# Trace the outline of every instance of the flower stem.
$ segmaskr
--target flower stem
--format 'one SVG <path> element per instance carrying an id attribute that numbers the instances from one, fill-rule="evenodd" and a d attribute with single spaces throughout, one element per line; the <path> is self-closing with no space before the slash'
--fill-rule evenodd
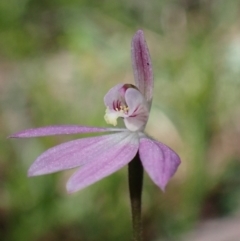
<path id="1" fill-rule="evenodd" d="M 142 232 L 141 211 L 141 199 L 143 180 L 143 167 L 139 157 L 139 153 L 137 153 L 133 160 L 129 163 L 128 168 L 129 184 L 129 188 L 131 204 L 132 217 L 133 235 L 133 241 L 141 241 L 142 239 Z"/>

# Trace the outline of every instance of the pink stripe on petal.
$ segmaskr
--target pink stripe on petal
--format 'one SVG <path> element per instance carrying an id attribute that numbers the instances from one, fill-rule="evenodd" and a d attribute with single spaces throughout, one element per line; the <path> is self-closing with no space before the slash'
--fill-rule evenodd
<path id="1" fill-rule="evenodd" d="M 49 126 L 37 128 L 29 129 L 18 132 L 9 136 L 9 138 L 28 138 L 45 136 L 58 135 L 63 135 L 74 134 L 85 133 L 100 132 L 117 131 L 121 131 L 121 129 L 108 128 L 94 127 L 85 126 L 73 125 L 62 125 L 56 126 L 58 125 L 54 126 Z"/>
<path id="2" fill-rule="evenodd" d="M 145 99 L 143 95 L 136 89 L 131 88 L 126 91 L 126 92 L 125 96 L 127 105 L 129 109 L 128 116 L 129 117 L 124 118 L 124 122 L 126 126 L 129 130 L 134 131 L 140 130 L 144 128 L 147 122 L 149 113 L 148 104 Z"/>
<path id="3" fill-rule="evenodd" d="M 120 143 L 127 137 L 129 132 L 122 132 L 118 133 L 100 136 L 79 139 L 64 143 L 49 149 L 38 157 L 29 169 L 28 174 L 29 176 L 33 176 L 47 174 L 67 169 L 74 168 L 87 163 L 98 158 L 104 152 L 114 148 Z"/>
<path id="4" fill-rule="evenodd" d="M 143 111 L 147 116 L 149 111 L 148 105 L 145 98 L 138 90 L 133 88 L 129 88 L 126 92 L 125 97 L 126 102 L 129 109 L 128 115 L 130 116 L 134 115 L 135 116 L 141 114 Z"/>
<path id="5" fill-rule="evenodd" d="M 151 60 L 148 48 L 144 38 L 144 35 L 142 30 L 138 30 L 134 36 L 132 40 L 131 53 L 132 51 L 132 63 L 136 85 L 149 103 L 151 103 L 153 92 L 153 74 Z"/>
<path id="6" fill-rule="evenodd" d="M 104 97 L 104 102 L 107 107 L 109 107 L 110 110 L 112 110 L 118 107 L 117 105 L 117 101 L 119 101 L 119 103 L 124 99 L 124 95 L 122 96 L 120 92 L 120 91 L 123 87 L 126 84 L 117 84 L 117 85 L 111 88 Z M 115 105 L 116 103 L 116 107 Z"/>
<path id="7" fill-rule="evenodd" d="M 113 173 L 121 168 L 131 161 L 137 153 L 139 145 L 139 139 L 137 134 L 129 132 L 127 136 L 123 134 L 124 139 L 112 148 L 104 151 L 96 158 L 97 160 L 88 164 L 84 166 L 79 170 L 75 173 L 73 175 L 69 180 L 67 184 L 67 189 L 69 193 L 75 192 L 88 186 Z"/>
<path id="8" fill-rule="evenodd" d="M 140 158 L 142 162 L 144 168 L 151 178 L 156 185 L 157 185 L 164 191 L 167 184 L 170 179 L 175 173 L 180 163 L 181 162 L 179 157 L 175 152 L 165 145 L 154 140 L 152 140 L 148 138 L 141 138 L 140 141 L 140 145 L 139 150 Z"/>

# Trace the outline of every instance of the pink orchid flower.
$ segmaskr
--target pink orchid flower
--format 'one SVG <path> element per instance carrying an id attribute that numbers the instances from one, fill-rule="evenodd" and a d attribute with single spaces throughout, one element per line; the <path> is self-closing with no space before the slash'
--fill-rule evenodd
<path id="1" fill-rule="evenodd" d="M 133 37 L 131 50 L 132 54 L 132 61 L 136 86 L 129 84 L 119 84 L 109 90 L 103 99 L 107 108 L 104 117 L 107 123 L 116 126 L 118 117 L 123 118 L 126 128 L 106 128 L 71 125 L 51 126 L 43 127 L 21 131 L 10 136 L 13 138 L 26 138 L 55 135 L 84 133 L 101 132 L 111 132 L 113 133 L 100 136 L 84 138 L 71 141 L 59 145 L 49 149 L 38 157 L 29 169 L 28 174 L 30 176 L 42 175 L 73 168 L 80 167 L 70 178 L 67 183 L 67 188 L 68 192 L 75 192 L 88 186 L 115 172 L 130 162 L 138 152 L 143 166 L 146 171 L 155 184 L 164 190 L 166 185 L 177 169 L 180 163 L 180 158 L 175 152 L 165 145 L 147 136 L 144 131 L 148 118 L 151 106 L 153 91 L 153 77 L 151 61 L 148 49 L 144 37 L 143 31 L 139 29 Z"/>

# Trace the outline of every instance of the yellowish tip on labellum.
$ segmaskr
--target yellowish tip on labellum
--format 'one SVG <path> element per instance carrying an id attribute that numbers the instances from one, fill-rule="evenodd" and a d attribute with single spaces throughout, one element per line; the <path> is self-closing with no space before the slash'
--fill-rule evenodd
<path id="1" fill-rule="evenodd" d="M 117 120 L 119 116 L 118 112 L 113 112 L 109 110 L 109 107 L 108 109 L 107 107 L 106 112 L 104 116 L 104 118 L 107 124 L 112 124 L 110 125 L 116 126 L 117 124 Z"/>

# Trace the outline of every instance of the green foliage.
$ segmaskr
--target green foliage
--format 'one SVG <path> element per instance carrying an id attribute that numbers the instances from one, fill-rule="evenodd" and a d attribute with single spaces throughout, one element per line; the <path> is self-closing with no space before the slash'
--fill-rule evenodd
<path id="1" fill-rule="evenodd" d="M 239 90 L 240 42 L 238 1 L 165 1 L 132 1 L 43 0 L 2 0 L 0 4 L 0 128 L 1 132 L 0 147 L 0 236 L 2 241 L 79 240 L 129 240 L 131 231 L 130 216 L 130 205 L 127 186 L 127 170 L 124 169 L 84 190 L 73 195 L 66 194 L 65 183 L 71 171 L 29 179 L 26 174 L 28 167 L 41 152 L 55 145 L 80 136 L 39 138 L 30 140 L 10 140 L 5 138 L 10 134 L 21 129 L 54 124 L 75 124 L 105 126 L 103 97 L 110 87 L 120 82 L 133 82 L 130 58 L 130 39 L 139 27 L 144 30 L 152 58 L 155 81 L 153 108 L 153 123 L 149 123 L 148 132 L 160 141 L 167 144 L 180 153 L 182 164 L 175 178 L 171 181 L 164 195 L 146 176 L 144 185 L 143 212 L 145 240 L 154 240 L 160 237 L 179 241 L 179 236 L 190 229 L 198 222 L 214 217 L 220 217 L 234 214 L 239 208 L 240 198 L 238 174 L 239 166 L 239 110 L 240 94 Z"/>

